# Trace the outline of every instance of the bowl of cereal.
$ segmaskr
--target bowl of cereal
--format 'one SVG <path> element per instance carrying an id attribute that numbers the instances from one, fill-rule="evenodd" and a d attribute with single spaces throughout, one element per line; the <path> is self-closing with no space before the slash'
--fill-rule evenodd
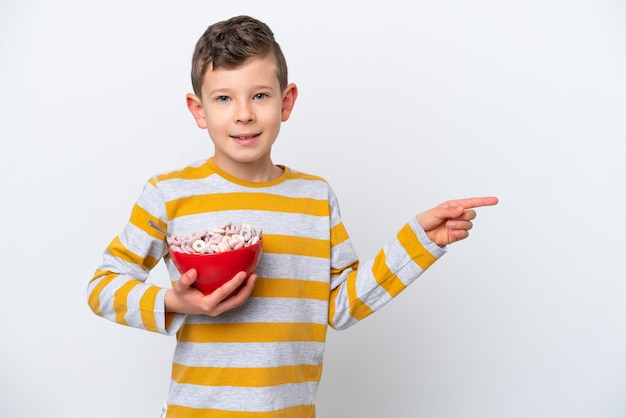
<path id="1" fill-rule="evenodd" d="M 207 294 L 211 293 L 242 271 L 246 272 L 248 276 L 256 269 L 262 253 L 263 238 L 261 229 L 255 228 L 248 224 L 233 223 L 229 222 L 214 229 L 195 232 L 182 236 L 172 235 L 169 248 L 171 259 L 181 274 L 193 268 L 197 271 L 197 278 L 192 286 Z"/>

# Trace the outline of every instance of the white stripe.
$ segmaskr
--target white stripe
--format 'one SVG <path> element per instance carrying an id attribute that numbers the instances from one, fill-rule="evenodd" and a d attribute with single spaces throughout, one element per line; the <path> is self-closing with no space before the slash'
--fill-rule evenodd
<path id="1" fill-rule="evenodd" d="M 301 364 L 312 365 L 318 365 L 322 363 L 323 343 L 309 342 L 252 343 L 178 343 L 173 359 L 175 363 L 193 367 L 246 367 L 257 368 L 289 366 Z"/>
<path id="2" fill-rule="evenodd" d="M 222 313 L 218 316 L 214 317 L 203 315 L 189 315 L 187 319 L 187 323 L 192 324 L 212 324 L 235 323 L 312 323 L 322 325 L 326 325 L 326 321 L 328 309 L 328 302 L 325 300 L 320 300 L 297 298 L 267 298 L 253 297 L 248 299 L 245 305 L 236 309 Z"/>
<path id="3" fill-rule="evenodd" d="M 183 385 L 173 382 L 170 390 L 169 405 L 181 404 L 194 408 L 213 408 L 232 411 L 245 411 L 267 412 L 300 405 L 304 402 L 314 404 L 314 394 L 318 386 L 317 382 L 281 385 L 271 387 L 251 388 L 245 388 L 228 386 L 218 387 Z"/>
<path id="4" fill-rule="evenodd" d="M 284 254 L 263 253 L 257 267 L 257 274 L 261 277 L 268 277 L 270 273 L 272 278 L 280 278 L 297 279 L 319 282 L 328 282 L 330 267 L 328 259 Z"/>

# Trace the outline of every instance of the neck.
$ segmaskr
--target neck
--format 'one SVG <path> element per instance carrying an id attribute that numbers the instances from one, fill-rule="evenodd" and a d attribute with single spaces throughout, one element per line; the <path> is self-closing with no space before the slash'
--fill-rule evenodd
<path id="1" fill-rule="evenodd" d="M 233 176 L 245 181 L 254 182 L 266 182 L 274 180 L 281 176 L 283 173 L 283 169 L 273 164 L 271 160 L 265 163 L 253 162 L 249 163 L 225 164 L 221 160 L 213 158 L 215 164 L 221 169 Z"/>

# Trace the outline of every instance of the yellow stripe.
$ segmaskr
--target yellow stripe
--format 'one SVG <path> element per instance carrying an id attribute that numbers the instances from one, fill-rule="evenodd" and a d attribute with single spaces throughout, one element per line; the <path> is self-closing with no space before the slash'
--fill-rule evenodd
<path id="1" fill-rule="evenodd" d="M 399 277 L 392 272 L 388 267 L 384 251 L 381 250 L 375 258 L 372 268 L 373 274 L 380 286 L 386 290 L 392 297 L 394 297 L 406 288 L 405 284 L 401 281 Z"/>
<path id="2" fill-rule="evenodd" d="M 326 201 L 307 198 L 297 198 L 280 196 L 272 194 L 260 193 L 238 192 L 240 193 L 231 193 L 196 195 L 173 200 L 166 203 L 166 209 L 169 220 L 181 216 L 187 216 L 206 212 L 232 210 L 262 210 L 276 212 L 278 211 L 316 216 L 328 216 L 329 209 Z"/>
<path id="3" fill-rule="evenodd" d="M 321 300 L 328 301 L 329 283 L 325 282 L 319 282 L 300 280 L 259 278 L 256 282 L 252 297 L 270 297 L 297 298 Z"/>
<path id="4" fill-rule="evenodd" d="M 146 233 L 155 238 L 165 241 L 165 236 L 149 225 L 149 221 L 152 221 L 159 225 L 161 228 L 167 230 L 167 224 L 156 218 L 151 214 L 140 206 L 136 204 L 134 205 L 130 218 L 130 222 L 138 228 L 142 229 Z M 155 264 L 150 265 L 149 263 L 145 264 L 150 268 L 154 267 Z M 150 259 L 151 257 L 148 257 L 146 260 Z M 152 258 L 151 262 L 155 259 Z"/>
<path id="5" fill-rule="evenodd" d="M 157 295 L 159 288 L 155 286 L 148 288 L 142 296 L 140 302 L 140 310 L 142 322 L 146 330 L 156 332 L 157 328 L 155 316 L 156 315 L 155 308 L 155 303 Z"/>
<path id="6" fill-rule="evenodd" d="M 214 168 L 216 167 L 210 159 L 208 162 L 196 167 L 185 167 L 184 169 L 168 173 L 160 174 L 156 180 L 152 178 L 148 181 L 155 186 L 157 181 L 163 181 L 173 179 L 197 180 L 200 179 L 207 178 L 213 175 L 222 175 Z M 321 181 L 325 181 L 323 178 L 313 175 L 301 172 L 295 172 L 291 171 L 289 177 L 292 180 L 299 179 L 304 180 Z"/>
<path id="7" fill-rule="evenodd" d="M 116 236 L 106 249 L 111 255 L 129 263 L 135 264 L 144 267 L 144 269 L 150 269 L 158 264 L 158 259 L 151 256 L 147 256 L 146 258 L 143 258 L 131 251 L 123 245 L 119 237 L 120 236 Z"/>
<path id="8" fill-rule="evenodd" d="M 331 242 L 333 243 L 333 247 L 344 242 L 349 238 L 348 234 L 343 223 L 340 223 L 331 228 Z"/>
<path id="9" fill-rule="evenodd" d="M 163 326 L 166 328 L 164 329 L 169 331 L 169 329 L 174 319 L 176 314 L 171 312 L 169 313 L 165 313 L 165 325 Z"/>
<path id="10" fill-rule="evenodd" d="M 338 293 L 338 289 L 334 289 L 330 294 L 329 306 L 328 323 L 332 324 L 334 320 L 336 311 L 335 307 L 336 307 L 335 303 Z"/>
<path id="11" fill-rule="evenodd" d="M 113 256 L 129 263 L 134 263 L 139 264 L 140 257 L 135 254 L 126 248 L 122 243 L 119 237 L 120 236 L 116 236 L 109 245 L 106 250 L 108 252 Z"/>
<path id="12" fill-rule="evenodd" d="M 116 290 L 114 297 L 114 308 L 116 315 L 116 322 L 121 324 L 128 325 L 125 319 L 125 316 L 127 312 L 128 302 L 128 295 L 132 289 L 136 286 L 136 282 L 125 282 L 123 286 Z"/>
<path id="13" fill-rule="evenodd" d="M 416 235 L 407 223 L 397 234 L 397 238 L 406 251 L 410 254 L 412 254 L 412 258 L 421 269 L 425 270 L 436 261 L 436 258 L 423 246 Z"/>
<path id="14" fill-rule="evenodd" d="M 161 233 L 150 227 L 148 221 L 151 220 L 159 225 L 164 229 L 166 229 L 165 224 L 153 216 L 139 205 L 135 205 L 131 213 L 130 222 L 134 225 L 150 235 L 158 239 L 165 240 L 165 238 Z M 142 260 L 142 265 L 148 269 L 152 269 L 158 264 L 159 260 L 151 256 L 146 256 L 146 258 Z"/>
<path id="15" fill-rule="evenodd" d="M 130 218 L 130 222 L 137 227 L 154 236 L 163 238 L 163 235 L 159 233 L 151 227 L 149 226 L 148 221 L 152 220 L 158 223 L 162 223 L 157 220 L 148 212 L 136 203 L 133 207 Z M 154 231 L 155 235 L 152 234 Z"/>
<path id="16" fill-rule="evenodd" d="M 100 303 L 99 298 L 102 291 L 108 284 L 118 276 L 118 274 L 111 274 L 110 273 L 98 270 L 95 274 L 91 281 L 106 274 L 110 274 L 107 277 L 103 277 L 101 281 L 93 288 L 90 294 L 88 299 L 88 303 L 91 308 L 96 315 L 102 316 L 100 309 Z"/>
<path id="17" fill-rule="evenodd" d="M 264 387 L 318 381 L 321 377 L 322 365 L 304 365 L 261 368 L 238 368 L 230 367 L 226 368 L 212 367 L 190 367 L 174 363 L 172 367 L 172 379 L 180 384 L 186 384 L 206 386 Z"/>
<path id="18" fill-rule="evenodd" d="M 324 342 L 326 333 L 326 324 L 298 323 L 225 323 L 221 324 L 185 324 L 178 334 L 179 342 L 190 342 L 201 343 L 218 342 L 222 343 L 241 342 Z"/>
<path id="19" fill-rule="evenodd" d="M 199 409 L 188 407 L 173 405 L 168 405 L 167 410 L 167 418 L 283 418 L 287 417 L 292 418 L 315 418 L 315 410 L 313 405 L 296 406 L 274 411 L 262 412 L 246 412 L 228 411 L 212 409 Z"/>
<path id="20" fill-rule="evenodd" d="M 194 180 L 201 179 L 207 177 L 212 174 L 215 174 L 208 166 L 207 164 L 203 164 L 197 167 L 187 167 L 182 170 L 176 171 L 169 173 L 165 173 L 158 176 L 157 181 L 164 181 L 172 179 Z M 150 183 L 155 184 L 152 178 Z"/>
<path id="21" fill-rule="evenodd" d="M 348 276 L 345 284 L 343 285 L 347 286 L 348 295 L 350 306 L 350 314 L 358 320 L 360 320 L 373 313 L 373 310 L 362 301 L 358 297 L 356 287 L 356 282 L 357 272 L 353 270 Z"/>
<path id="22" fill-rule="evenodd" d="M 318 176 L 305 173 L 301 172 L 297 172 L 297 173 L 292 171 L 290 174 L 290 178 L 293 179 L 311 180 L 314 181 L 321 181 L 325 182 L 326 181 L 322 178 Z"/>
<path id="23" fill-rule="evenodd" d="M 151 269 L 155 267 L 158 263 L 159 261 L 158 259 L 151 256 L 146 256 L 144 259 L 143 264 L 146 268 Z"/>

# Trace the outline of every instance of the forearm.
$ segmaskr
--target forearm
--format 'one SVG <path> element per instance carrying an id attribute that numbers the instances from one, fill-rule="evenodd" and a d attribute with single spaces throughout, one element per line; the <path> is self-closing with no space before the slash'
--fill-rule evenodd
<path id="1" fill-rule="evenodd" d="M 397 233 L 396 238 L 385 245 L 372 260 L 360 265 L 358 269 L 352 267 L 344 270 L 337 286 L 332 290 L 329 324 L 335 328 L 342 329 L 349 327 L 379 309 L 395 297 L 420 276 L 447 251 L 432 242 L 416 220 L 412 220 Z"/>
<path id="2" fill-rule="evenodd" d="M 167 328 L 164 307 L 164 300 L 167 290 L 122 274 L 98 270 L 88 285 L 88 303 L 92 311 L 97 315 L 120 324 L 163 334 L 170 334 L 174 331 Z M 178 322 L 170 319 L 170 323 Z"/>

